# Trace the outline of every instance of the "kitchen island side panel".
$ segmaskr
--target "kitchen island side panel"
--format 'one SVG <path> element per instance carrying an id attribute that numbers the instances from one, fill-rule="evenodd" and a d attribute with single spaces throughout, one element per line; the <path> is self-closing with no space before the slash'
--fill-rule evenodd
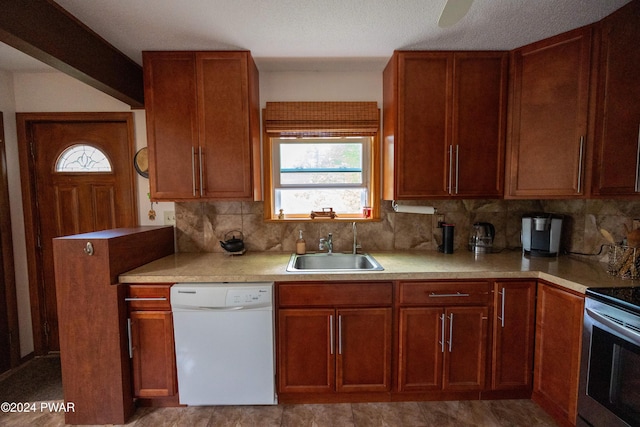
<path id="1" fill-rule="evenodd" d="M 53 243 L 59 324 L 63 390 L 65 402 L 73 404 L 75 410 L 65 413 L 65 422 L 69 424 L 124 424 L 134 411 L 133 397 L 126 322 L 125 287 L 117 284 L 117 276 L 128 270 L 173 253 L 173 228 L 139 227 L 131 229 L 121 229 L 56 238 Z M 92 254 L 87 253 L 87 245 L 90 241 L 93 250 Z M 141 243 L 148 245 L 149 250 L 142 250 Z"/>

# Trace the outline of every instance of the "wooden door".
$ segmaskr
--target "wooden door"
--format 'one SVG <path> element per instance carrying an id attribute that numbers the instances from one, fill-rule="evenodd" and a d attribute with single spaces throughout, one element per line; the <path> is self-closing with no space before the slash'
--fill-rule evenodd
<path id="1" fill-rule="evenodd" d="M 454 55 L 454 68 L 452 142 L 455 159 L 452 193 L 457 196 L 476 197 L 503 197 L 507 89 L 508 71 L 508 53 L 502 52 L 456 53 Z"/>
<path id="2" fill-rule="evenodd" d="M 156 397 L 173 396 L 176 391 L 176 373 L 174 347 L 172 313 L 168 311 L 135 311 L 130 314 L 131 324 L 131 334 L 133 354 L 132 365 L 134 392 L 135 397 Z"/>
<path id="3" fill-rule="evenodd" d="M 639 173 L 640 151 L 640 84 L 638 84 L 638 71 L 640 67 L 640 1 L 630 3 L 602 21 L 602 40 L 600 54 L 600 66 L 597 96 L 597 109 L 592 194 L 603 196 L 620 196 L 639 195 L 640 191 Z"/>
<path id="4" fill-rule="evenodd" d="M 442 308 L 401 308 L 399 318 L 399 358 L 398 387 L 400 391 L 417 391 L 440 390 L 442 386 L 442 368 L 444 349 L 443 345 L 444 335 L 444 312 Z"/>
<path id="5" fill-rule="evenodd" d="M 486 347 L 488 324 L 488 307 L 454 307 L 445 309 L 445 329 L 446 337 L 443 368 L 444 372 L 443 385 L 443 391 L 480 390 L 484 388 L 486 361 Z"/>
<path id="6" fill-rule="evenodd" d="M 569 421 L 572 425 L 576 424 L 582 331 L 584 298 L 566 291 L 544 284 L 538 284 L 538 290 L 536 316 L 534 381 L 532 399 L 538 403 L 553 416 L 564 421 Z"/>
<path id="7" fill-rule="evenodd" d="M 316 392 L 329 393 L 335 390 L 335 313 L 333 309 L 281 309 L 278 313 L 278 362 L 278 389 L 279 393 L 296 392 Z"/>
<path id="8" fill-rule="evenodd" d="M 494 303 L 495 311 L 493 325 L 492 390 L 514 389 L 531 389 L 533 374 L 533 353 L 536 281 L 511 281 L 509 282 L 495 282 L 494 287 Z"/>
<path id="9" fill-rule="evenodd" d="M 252 162 L 249 93 L 249 67 L 253 66 L 253 61 L 248 60 L 248 52 L 200 52 L 196 54 L 199 122 L 200 127 L 199 138 L 199 145 L 202 152 L 202 181 L 203 188 L 202 197 L 220 199 L 242 199 L 253 200 L 252 185 Z"/>
<path id="10" fill-rule="evenodd" d="M 369 308 L 365 309 L 337 309 L 338 322 L 337 326 L 336 391 L 341 392 L 381 392 L 390 390 L 391 372 L 391 308 Z"/>
<path id="11" fill-rule="evenodd" d="M 156 200 L 192 199 L 200 195 L 200 163 L 198 143 L 197 103 L 195 57 L 192 52 L 143 52 L 143 60 L 147 133 L 149 152 L 149 173 L 151 197 Z"/>
<path id="12" fill-rule="evenodd" d="M 397 109 L 397 128 L 394 171 L 396 183 L 395 199 L 418 199 L 436 196 L 444 196 L 448 194 L 450 164 L 453 160 L 449 156 L 449 132 L 451 120 L 452 55 L 447 53 L 411 53 L 403 52 L 398 55 Z"/>
<path id="13" fill-rule="evenodd" d="M 511 58 L 511 119 L 509 140 L 507 145 L 508 165 L 507 169 L 508 189 L 506 197 L 516 198 L 575 197 L 584 194 L 584 164 L 587 140 L 587 125 L 591 55 L 591 27 L 585 27 L 515 50 Z"/>
<path id="14" fill-rule="evenodd" d="M 56 298 L 53 263 L 52 239 L 56 237 L 120 227 L 132 227 L 138 223 L 132 162 L 133 152 L 133 121 L 130 113 L 73 113 L 53 114 L 19 114 L 18 119 L 23 185 L 29 188 L 23 192 L 23 201 L 28 210 L 27 219 L 27 246 L 34 248 L 29 263 L 29 270 L 32 301 L 37 300 L 32 308 L 37 353 L 59 350 Z M 105 169 L 95 168 L 96 161 L 104 157 Z"/>

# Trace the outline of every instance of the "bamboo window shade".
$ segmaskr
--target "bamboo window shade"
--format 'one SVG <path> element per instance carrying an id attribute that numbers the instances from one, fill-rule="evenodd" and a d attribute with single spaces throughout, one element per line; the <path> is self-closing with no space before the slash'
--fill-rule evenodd
<path id="1" fill-rule="evenodd" d="M 379 110 L 376 102 L 267 102 L 264 112 L 264 119 L 265 129 L 268 134 L 283 136 L 311 137 L 348 136 L 352 135 L 363 136 L 374 136 L 379 130 Z"/>

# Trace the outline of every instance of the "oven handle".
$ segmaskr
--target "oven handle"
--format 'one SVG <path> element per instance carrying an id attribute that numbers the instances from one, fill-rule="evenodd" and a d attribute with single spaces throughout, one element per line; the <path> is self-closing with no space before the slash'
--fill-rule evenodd
<path id="1" fill-rule="evenodd" d="M 640 335 L 632 330 L 625 327 L 615 322 L 603 315 L 589 308 L 585 308 L 587 314 L 601 323 L 606 326 L 617 332 L 630 340 L 636 345 L 640 345 Z"/>

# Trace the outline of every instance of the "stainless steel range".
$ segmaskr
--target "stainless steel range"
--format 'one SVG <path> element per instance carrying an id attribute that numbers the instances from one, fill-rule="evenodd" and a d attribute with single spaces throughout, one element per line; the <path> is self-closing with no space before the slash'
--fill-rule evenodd
<path id="1" fill-rule="evenodd" d="M 640 426 L 640 287 L 628 287 L 626 288 L 590 288 L 586 292 L 581 367 L 580 390 L 578 406 L 578 426 L 610 427 L 623 426 Z"/>

